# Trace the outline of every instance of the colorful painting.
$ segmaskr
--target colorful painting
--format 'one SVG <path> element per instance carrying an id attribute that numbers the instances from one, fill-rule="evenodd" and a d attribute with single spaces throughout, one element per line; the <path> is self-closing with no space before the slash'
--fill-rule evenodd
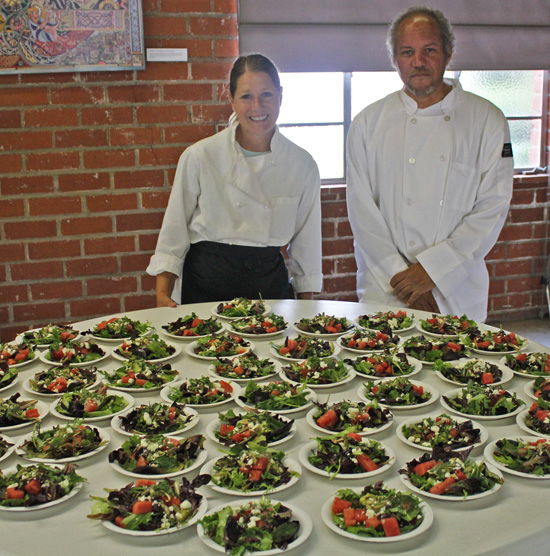
<path id="1" fill-rule="evenodd" d="M 144 69 L 145 65 L 141 0 L 0 0 L 0 74 L 11 73 L 118 70 Z"/>

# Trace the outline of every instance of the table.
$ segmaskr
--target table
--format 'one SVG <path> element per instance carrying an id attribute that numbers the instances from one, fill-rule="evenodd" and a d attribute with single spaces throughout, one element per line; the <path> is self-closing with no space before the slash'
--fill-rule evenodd
<path id="1" fill-rule="evenodd" d="M 550 520 L 547 509 L 550 481 L 539 481 L 504 475 L 505 483 L 498 493 L 485 499 L 471 502 L 449 502 L 426 499 L 434 513 L 434 524 L 422 538 L 382 545 L 346 539 L 330 531 L 320 520 L 320 508 L 339 488 L 363 486 L 364 480 L 327 480 L 304 469 L 302 477 L 292 488 L 273 495 L 273 499 L 291 503 L 307 511 L 313 522 L 313 533 L 307 541 L 290 554 L 309 554 L 317 556 L 402 553 L 417 555 L 443 554 L 447 556 L 510 555 L 536 556 L 547 554 L 550 541 Z M 126 439 L 108 427 L 109 420 L 96 424 L 110 432 L 112 442 L 104 452 L 80 463 L 79 472 L 89 481 L 77 496 L 55 508 L 21 514 L 2 512 L 0 516 L 0 554 L 5 556 L 43 554 L 62 556 L 76 554 L 80 556 L 140 555 L 152 552 L 156 556 L 177 554 L 216 554 L 199 540 L 194 526 L 180 532 L 155 538 L 136 538 L 109 532 L 100 523 L 86 519 L 92 504 L 89 495 L 104 496 L 103 488 L 120 488 L 131 480 L 119 474 L 107 462 L 107 454 Z M 389 308 L 372 304 L 316 300 L 312 301 L 268 300 L 273 312 L 284 316 L 290 325 L 305 317 L 312 317 L 319 312 L 352 319 L 360 315 Z M 393 467 L 369 482 L 383 480 L 390 487 L 406 490 L 396 471 L 408 461 L 422 453 L 402 443 L 396 436 L 397 427 L 407 418 L 423 415 L 437 415 L 444 410 L 439 401 L 423 410 L 393 411 L 395 424 L 387 430 L 372 437 L 385 443 L 396 453 L 397 460 Z M 161 326 L 193 311 L 203 318 L 209 317 L 213 302 L 170 308 L 160 308 L 124 313 L 132 319 L 152 322 L 162 337 Z M 299 426 L 296 436 L 280 447 L 297 460 L 299 448 L 317 433 L 305 422 L 306 411 L 294 415 Z M 183 351 L 171 364 L 180 372 L 180 378 L 206 375 L 208 363 L 189 356 Z M 356 378 L 348 384 L 329 390 L 317 390 L 319 401 L 355 399 L 362 379 Z M 489 431 L 489 441 L 505 436 L 523 434 L 513 418 L 497 424 L 483 423 Z M 441 393 L 454 387 L 442 381 L 428 367 L 413 378 L 435 385 Z M 220 494 L 205 486 L 200 489 L 208 500 L 208 508 L 235 501 L 237 497 Z M 21 369 L 19 384 L 2 394 L 6 398 L 20 388 L 24 379 L 43 369 L 44 365 L 39 360 Z M 188 434 L 204 433 L 209 422 L 217 417 L 217 411 L 200 411 L 200 424 Z M 528 402 L 522 387 L 528 380 L 515 376 L 506 386 Z M 269 341 L 253 339 L 258 355 L 269 356 Z M 204 443 L 210 458 L 219 457 L 218 446 L 209 439 Z M 136 403 L 146 400 L 161 401 L 157 391 L 148 395 L 135 394 Z M 6 468 L 25 461 L 13 454 L 0 465 Z M 79 330 L 87 330 L 103 319 L 95 319 L 75 324 Z M 109 370 L 116 368 L 121 364 L 111 356 L 100 367 Z M 27 428 L 7 434 L 17 441 L 31 430 Z M 61 422 L 49 414 L 44 423 L 44 429 Z M 528 350 L 549 351 L 532 341 Z M 240 408 L 233 401 L 220 409 Z M 477 448 L 472 455 L 481 457 L 483 448 Z M 428 314 L 414 311 L 417 318 L 425 318 Z M 296 331 L 291 328 L 288 333 L 294 337 Z"/>

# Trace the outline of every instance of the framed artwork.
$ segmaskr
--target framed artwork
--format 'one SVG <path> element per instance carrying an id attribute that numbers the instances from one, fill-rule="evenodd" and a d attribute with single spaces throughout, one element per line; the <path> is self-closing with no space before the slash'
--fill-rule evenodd
<path id="1" fill-rule="evenodd" d="M 141 0 L 0 0 L 0 74 L 13 73 L 35 73 L 76 71 L 124 70 L 145 69 L 145 60 Z"/>

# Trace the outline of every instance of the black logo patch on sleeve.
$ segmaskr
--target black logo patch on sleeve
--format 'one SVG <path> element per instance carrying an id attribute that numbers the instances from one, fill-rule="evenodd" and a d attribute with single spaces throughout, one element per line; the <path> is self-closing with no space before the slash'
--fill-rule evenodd
<path id="1" fill-rule="evenodd" d="M 510 143 L 505 143 L 502 150 L 501 157 L 513 157 L 512 144 Z"/>

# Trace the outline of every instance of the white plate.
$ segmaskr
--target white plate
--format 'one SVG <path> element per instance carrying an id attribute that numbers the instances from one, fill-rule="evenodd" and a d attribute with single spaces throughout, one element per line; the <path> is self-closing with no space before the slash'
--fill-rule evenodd
<path id="1" fill-rule="evenodd" d="M 439 397 L 439 391 L 428 383 L 417 381 L 409 381 L 414 385 L 423 387 L 423 389 L 431 394 L 431 398 L 427 401 L 419 404 L 410 405 L 406 406 L 402 405 L 389 405 L 378 402 L 381 407 L 386 407 L 394 411 L 403 410 L 410 410 L 423 408 L 437 401 Z M 372 402 L 374 400 L 367 397 L 364 392 L 365 388 L 363 383 L 359 388 L 357 392 L 358 395 L 361 400 L 368 403 Z"/>
<path id="2" fill-rule="evenodd" d="M 129 530 L 118 526 L 108 521 L 100 521 L 103 526 L 111 531 L 128 536 L 141 537 L 154 537 L 179 532 L 194 524 L 205 515 L 207 508 L 207 500 L 203 497 L 200 502 L 197 513 L 184 524 L 178 527 L 173 527 L 161 530 L 145 531 Z M 159 478 L 159 475 L 154 477 Z"/>
<path id="3" fill-rule="evenodd" d="M 321 390 L 331 388 L 335 388 L 343 385 L 353 380 L 356 376 L 356 372 L 351 368 L 347 367 L 348 375 L 341 381 L 328 384 L 316 384 L 308 382 L 307 385 L 310 388 L 317 390 L 317 389 Z M 281 379 L 292 384 L 299 385 L 304 383 L 294 381 L 289 378 L 285 372 L 283 368 L 279 372 Z"/>
<path id="4" fill-rule="evenodd" d="M 289 325 L 275 332 L 257 334 L 237 331 L 231 326 L 231 322 L 239 319 L 229 319 L 224 323 L 224 329 L 229 332 L 243 337 L 249 339 L 255 339 L 260 340 L 267 339 L 271 339 L 289 330 Z M 242 318 L 247 318 L 245 317 L 239 317 Z"/>
<path id="5" fill-rule="evenodd" d="M 489 462 L 500 470 L 504 472 L 518 477 L 532 479 L 545 480 L 550 479 L 550 474 L 546 474 L 541 476 L 537 476 L 532 474 L 523 473 L 509 468 L 494 459 L 493 455 L 497 449 L 496 444 L 499 439 L 491 442 L 484 448 L 484 456 L 487 462 Z M 513 437 L 514 440 L 521 440 L 525 442 L 535 442 L 541 439 L 540 437 L 530 436 Z M 505 438 L 512 439 L 511 437 L 507 437 Z"/>
<path id="6" fill-rule="evenodd" d="M 26 378 L 22 385 L 24 390 L 32 395 L 41 396 L 45 398 L 49 398 L 51 400 L 56 399 L 63 396 L 64 392 L 59 393 L 57 392 L 46 393 L 33 390 L 30 384 L 30 380 L 34 380 L 34 376 Z M 92 383 L 85 387 L 88 390 L 92 390 L 99 384 L 100 380 L 99 376 L 96 376 L 96 380 Z"/>
<path id="7" fill-rule="evenodd" d="M 29 340 L 25 340 L 25 339 L 22 333 L 17 335 L 14 341 L 18 344 L 23 343 Z M 37 344 L 32 348 L 43 349 L 48 349 L 51 344 Z M 72 330 L 75 334 L 75 338 L 71 339 L 74 341 L 80 340 L 81 336 L 79 330 Z M 37 327 L 39 328 L 30 329 L 24 332 L 26 333 L 40 331 L 43 327 Z"/>
<path id="8" fill-rule="evenodd" d="M 107 415 L 96 417 L 82 417 L 82 420 L 87 424 L 106 420 L 111 419 L 115 416 L 119 415 L 129 410 L 133 406 L 134 402 L 133 397 L 126 393 L 122 392 L 117 392 L 116 395 L 121 397 L 125 399 L 129 404 L 121 410 L 117 412 Z M 51 410 L 51 414 L 61 419 L 70 421 L 75 419 L 75 417 L 62 414 L 57 409 L 58 400 L 56 405 L 52 405 Z"/>
<path id="9" fill-rule="evenodd" d="M 351 326 L 350 328 L 334 333 L 317 333 L 307 332 L 300 329 L 295 325 L 299 323 L 294 324 L 294 328 L 298 334 L 309 337 L 311 337 L 325 340 L 334 341 L 339 337 L 349 333 L 352 333 L 354 329 L 354 324 L 350 321 L 348 321 Z"/>
<path id="10" fill-rule="evenodd" d="M 151 392 L 155 392 L 159 391 L 166 386 L 171 384 L 179 377 L 179 372 L 176 371 L 176 373 L 167 383 L 149 388 L 139 388 L 123 387 L 118 385 L 110 384 L 102 375 L 102 382 L 107 385 L 110 389 L 118 391 L 125 392 L 138 395 L 143 394 L 147 394 Z"/>
<path id="11" fill-rule="evenodd" d="M 271 355 L 283 361 L 298 362 L 302 362 L 308 358 L 297 359 L 299 358 L 292 358 L 281 355 L 272 345 L 269 349 Z M 340 351 L 340 346 L 336 342 L 332 342 L 332 350 L 333 350 L 331 354 L 323 357 L 333 357 L 337 355 Z"/>
<path id="12" fill-rule="evenodd" d="M 500 381 L 497 381 L 491 384 L 491 386 L 495 386 L 504 384 L 508 382 L 513 378 L 514 374 L 511 369 L 501 364 L 501 362 L 488 362 L 493 365 L 497 366 L 502 373 L 502 377 Z M 473 359 L 463 359 L 456 361 L 451 362 L 451 365 L 456 368 L 457 367 L 463 367 L 465 364 L 474 360 L 484 362 L 483 360 L 477 358 Z M 462 383 L 451 380 L 443 375 L 440 371 L 436 371 L 435 373 L 439 378 L 448 383 L 452 384 L 456 386 L 459 385 L 466 386 L 466 383 Z"/>
<path id="13" fill-rule="evenodd" d="M 506 357 L 504 356 L 500 359 L 499 363 L 507 368 L 511 370 L 512 373 L 516 375 L 521 377 L 534 378 L 534 379 L 543 376 L 546 378 L 550 378 L 550 374 L 548 375 L 535 374 L 523 372 L 521 372 L 509 368 L 506 363 Z M 529 353 L 526 354 L 529 355 Z"/>
<path id="14" fill-rule="evenodd" d="M 205 431 L 207 436 L 213 441 L 218 444 L 225 446 L 215 435 L 215 431 L 218 430 L 221 424 L 218 419 L 213 419 L 207 426 Z M 267 444 L 270 448 L 271 447 L 284 443 L 294 437 L 297 431 L 297 426 L 295 421 L 291 427 L 289 434 L 285 437 L 281 439 Z M 285 417 L 279 416 L 286 420 L 289 421 Z M 240 415 L 236 411 L 235 415 Z M 241 416 L 245 413 L 240 413 Z"/>
<path id="15" fill-rule="evenodd" d="M 85 362 L 65 363 L 58 361 L 51 360 L 46 357 L 49 353 L 49 351 L 40 352 L 39 359 L 44 363 L 48 365 L 58 366 L 79 367 L 83 367 L 95 365 L 103 361 L 109 357 L 110 351 L 104 347 L 100 346 L 101 349 L 104 353 L 104 355 L 94 360 Z"/>
<path id="16" fill-rule="evenodd" d="M 393 344 L 388 348 L 383 347 L 379 349 L 369 347 L 368 349 L 364 349 L 362 350 L 348 347 L 341 343 L 342 337 L 339 337 L 336 342 L 336 344 L 338 347 L 355 354 L 364 355 L 368 353 L 379 353 L 384 351 L 384 349 L 396 349 L 394 348 L 400 345 L 401 339 L 399 336 L 394 335 L 394 339 L 396 342 L 394 346 Z"/>
<path id="17" fill-rule="evenodd" d="M 312 403 L 318 399 L 314 391 L 309 388 L 305 388 L 304 393 L 306 393 L 309 401 L 304 406 L 288 409 L 282 410 L 278 410 L 270 409 L 267 411 L 280 415 L 286 415 L 299 412 L 309 408 L 314 404 Z M 248 410 L 255 410 L 264 411 L 252 405 L 247 405 L 247 403 L 237 397 L 235 400 L 239 406 Z"/>
<path id="18" fill-rule="evenodd" d="M 102 441 L 108 441 L 103 445 L 92 451 L 81 455 L 57 459 L 53 458 L 47 458 L 27 457 L 22 449 L 22 445 L 28 440 L 32 440 L 33 433 L 28 434 L 23 437 L 16 447 L 16 454 L 21 457 L 29 461 L 40 463 L 57 463 L 61 464 L 79 461 L 89 458 L 103 451 L 109 444 L 110 440 L 110 436 L 106 430 L 98 428 L 99 433 Z"/>
<path id="19" fill-rule="evenodd" d="M 7 385 L 0 388 L 0 392 L 7 390 L 18 383 L 19 379 L 19 374 L 16 374 L 13 380 Z"/>
<path id="20" fill-rule="evenodd" d="M 446 410 L 451 412 L 456 415 L 473 419 L 478 420 L 492 421 L 501 420 L 515 416 L 522 411 L 526 407 L 523 405 L 521 405 L 512 412 L 504 415 L 488 416 L 477 415 L 460 412 L 454 409 L 444 400 L 442 395 L 441 400 L 441 404 Z M 466 387 L 462 387 L 449 391 L 444 394 L 446 397 L 451 398 L 455 397 Z"/>
<path id="21" fill-rule="evenodd" d="M 216 485 L 211 480 L 207 485 L 213 490 L 220 493 L 234 496 L 247 497 L 261 496 L 263 495 L 270 496 L 275 493 L 288 489 L 298 482 L 301 476 L 302 470 L 297 461 L 287 457 L 283 457 L 282 464 L 288 467 L 289 471 L 293 471 L 301 474 L 298 477 L 292 476 L 288 483 L 281 485 L 269 490 L 239 491 Z M 208 461 L 200 470 L 200 474 L 205 474 L 214 475 L 214 464 L 220 458 L 216 458 Z"/>
<path id="22" fill-rule="evenodd" d="M 38 400 L 35 406 L 39 413 L 39 418 L 42 422 L 50 410 L 49 405 L 42 401 Z M 30 421 L 11 426 L 0 427 L 0 431 L 12 431 L 21 429 L 30 426 L 32 426 L 38 421 L 34 420 L 30 420 Z M 18 400 L 21 401 L 29 401 L 27 400 Z"/>
<path id="23" fill-rule="evenodd" d="M 433 332 L 425 330 L 422 326 L 420 322 L 417 327 L 421 334 L 432 338 L 436 338 L 440 339 L 444 337 L 451 339 L 455 339 L 459 337 L 458 333 L 454 333 L 440 334 Z"/>
<path id="24" fill-rule="evenodd" d="M 408 374 L 404 375 L 398 375 L 400 376 L 408 378 L 419 373 L 422 369 L 422 362 L 419 360 L 407 354 L 407 359 L 409 364 L 413 367 L 412 371 Z M 367 375 L 362 373 L 358 371 L 352 366 L 345 363 L 349 368 L 355 370 L 357 378 L 361 379 L 384 380 L 389 380 L 397 377 L 395 376 L 384 377 L 380 377 L 373 375 Z M 360 356 L 355 357 L 354 360 L 359 359 L 366 356 L 373 355 L 373 356 L 380 355 L 380 352 L 371 352 L 369 353 L 365 353 Z"/>
<path id="25" fill-rule="evenodd" d="M 233 381 L 239 383 L 246 383 L 250 381 L 260 381 L 268 379 L 271 379 L 274 375 L 278 374 L 281 368 L 281 365 L 279 361 L 270 360 L 273 364 L 274 368 L 273 372 L 267 375 L 251 378 L 237 378 L 233 377 L 229 378 L 226 378 L 219 374 L 216 369 L 216 363 L 212 363 L 208 368 L 208 371 L 211 376 L 218 380 L 228 380 Z M 234 357 L 224 358 L 222 359 L 231 359 L 231 360 L 239 358 L 241 356 L 232 356 Z M 260 359 L 264 359 L 261 356 Z"/>
<path id="26" fill-rule="evenodd" d="M 401 422 L 397 428 L 396 433 L 398 438 L 404 443 L 414 448 L 427 452 L 432 452 L 432 448 L 411 442 L 404 435 L 402 431 L 402 426 L 410 426 L 418 423 L 429 417 L 435 418 L 435 416 L 428 416 L 424 417 L 414 417 Z M 460 448 L 455 448 L 454 451 L 458 452 L 466 450 L 472 447 L 479 447 L 486 443 L 489 437 L 487 429 L 473 420 L 462 416 L 452 417 L 458 422 L 471 421 L 474 429 L 477 428 L 480 430 L 480 441 L 471 445 Z"/>
<path id="27" fill-rule="evenodd" d="M 284 502 L 282 504 L 292 511 L 292 519 L 299 521 L 299 529 L 298 536 L 293 542 L 289 543 L 285 550 L 278 549 L 274 549 L 259 551 L 247 551 L 246 556 L 273 556 L 287 553 L 304 543 L 308 538 L 312 531 L 312 522 L 308 514 L 304 511 L 290 503 Z M 216 543 L 209 537 L 205 535 L 203 527 L 199 524 L 197 528 L 197 532 L 200 539 L 206 546 L 218 552 L 225 553 L 225 547 Z M 242 501 L 225 504 L 220 505 L 213 509 L 208 515 L 218 512 L 228 506 L 237 508 L 243 505 Z M 274 504 L 278 502 L 274 500 L 270 502 Z"/>
<path id="28" fill-rule="evenodd" d="M 535 400 L 538 398 L 535 395 L 535 380 L 530 381 L 524 385 L 524 392 L 531 398 Z"/>
<path id="29" fill-rule="evenodd" d="M 156 363 L 162 363 L 172 359 L 178 356 L 181 352 L 181 347 L 167 344 L 175 349 L 174 353 L 170 355 L 163 358 L 156 359 L 146 360 L 147 362 Z M 124 344 L 120 344 L 117 348 L 113 349 L 112 352 L 113 357 L 121 361 L 128 361 L 129 358 L 123 356 L 116 352 L 116 349 L 120 348 Z"/>
<path id="30" fill-rule="evenodd" d="M 36 511 L 46 509 L 63 503 L 67 501 L 76 495 L 82 489 L 83 483 L 81 482 L 76 484 L 74 488 L 66 495 L 60 498 L 43 504 L 25 507 L 14 507 L 0 506 L 0 511 L 15 512 L 23 512 Z M 4 474 L 6 475 L 17 472 L 15 468 L 3 470 Z"/>
<path id="31" fill-rule="evenodd" d="M 152 480 L 156 480 L 166 478 L 172 478 L 183 475 L 196 470 L 204 464 L 208 456 L 206 449 L 199 450 L 199 452 L 193 463 L 187 468 L 174 472 L 159 474 L 140 474 L 126 470 L 117 462 L 110 462 L 110 464 L 114 470 L 123 475 L 138 479 L 143 478 Z"/>
<path id="32" fill-rule="evenodd" d="M 400 478 L 404 485 L 413 492 L 418 495 L 424 496 L 438 500 L 441 500 L 453 502 L 468 502 L 478 500 L 492 495 L 499 491 L 503 484 L 496 483 L 490 490 L 475 494 L 469 494 L 465 499 L 463 495 L 458 495 L 454 496 L 450 495 L 440 495 L 434 494 L 428 491 L 424 491 L 420 489 L 413 484 L 408 476 L 404 474 L 400 474 Z M 495 467 L 489 464 L 487 464 L 488 469 L 493 473 L 502 479 L 502 473 Z"/>
<path id="33" fill-rule="evenodd" d="M 423 516 L 423 521 L 417 528 L 410 532 L 400 535 L 392 537 L 372 537 L 360 536 L 339 528 L 333 520 L 331 509 L 334 498 L 334 495 L 323 504 L 321 511 L 321 517 L 326 526 L 334 532 L 344 537 L 351 539 L 365 542 L 380 543 L 388 543 L 405 541 L 425 533 L 433 523 L 433 512 L 426 502 L 422 501 L 420 506 Z M 362 491 L 362 488 L 352 489 L 359 493 Z"/>
<path id="34" fill-rule="evenodd" d="M 416 319 L 412 317 L 411 317 L 413 320 L 413 324 L 407 327 L 400 329 L 392 329 L 393 334 L 404 334 L 414 329 L 416 325 L 415 324 Z M 359 323 L 359 317 L 357 317 L 354 321 L 357 327 L 361 330 L 378 331 L 377 329 L 369 328 L 364 326 Z"/>
<path id="35" fill-rule="evenodd" d="M 185 407 L 184 414 L 192 416 L 192 420 L 187 423 L 184 427 L 175 431 L 170 431 L 166 436 L 177 436 L 188 431 L 198 424 L 199 420 L 198 413 L 193 408 Z M 120 425 L 120 421 L 119 417 L 136 408 L 131 408 L 123 412 L 122 412 L 113 417 L 111 421 L 111 426 L 114 431 L 126 436 L 145 436 L 151 433 L 142 433 L 126 431 Z"/>
<path id="36" fill-rule="evenodd" d="M 241 389 L 239 385 L 230 380 L 226 380 L 231 386 L 233 390 L 231 396 L 218 402 L 206 404 L 194 404 L 183 402 L 175 402 L 178 403 L 183 403 L 187 407 L 199 410 L 207 410 L 210 408 L 216 409 L 220 406 L 234 401 L 237 396 L 241 395 Z M 164 386 L 160 392 L 160 396 L 162 400 L 170 404 L 174 402 L 169 396 L 173 389 L 178 390 L 181 385 L 188 381 L 180 381 Z"/>
<path id="37" fill-rule="evenodd" d="M 339 479 L 367 479 L 384 472 L 391 468 L 395 462 L 395 454 L 387 445 L 380 443 L 386 454 L 390 459 L 386 464 L 373 471 L 367 472 L 349 474 L 339 473 L 334 475 L 316 467 L 308 461 L 308 457 L 316 451 L 317 445 L 316 440 L 305 444 L 299 451 L 299 461 L 304 467 L 313 473 L 330 479 L 334 478 Z"/>
<path id="38" fill-rule="evenodd" d="M 219 303 L 218 304 L 212 307 L 211 310 L 211 314 L 218 318 L 223 319 L 228 321 L 235 320 L 240 319 L 238 318 L 243 318 L 243 316 L 234 317 L 230 317 L 224 316 L 218 313 L 217 312 L 216 310 Z M 264 307 L 264 311 L 260 314 L 262 315 L 266 315 L 270 313 L 271 311 L 271 306 L 265 302 L 263 303 Z M 226 303 L 227 303 L 233 300 L 227 300 Z"/>
<path id="39" fill-rule="evenodd" d="M 529 343 L 530 342 L 526 339 L 522 337 L 523 343 L 521 347 L 504 351 L 496 351 L 498 352 L 488 350 L 484 350 L 477 348 L 473 348 L 475 347 L 469 348 L 474 352 L 482 355 L 491 356 L 504 356 L 507 354 L 515 354 L 519 353 L 524 350 L 525 350 Z"/>
<path id="40" fill-rule="evenodd" d="M 520 412 L 516 417 L 516 422 L 519 427 L 528 434 L 543 438 L 550 438 L 550 434 L 544 434 L 529 428 L 525 422 L 526 417 L 529 412 L 529 406 Z"/>
<path id="41" fill-rule="evenodd" d="M 12 444 L 0 458 L 0 462 L 6 459 L 14 452 L 15 448 L 16 441 L 13 440 L 13 439 L 6 435 L 2 434 L 0 437 L 10 444 Z"/>
<path id="42" fill-rule="evenodd" d="M 314 418 L 315 413 L 319 411 L 318 407 L 314 407 L 308 412 L 306 416 L 306 420 L 307 424 L 317 431 L 322 433 L 331 435 L 336 433 L 323 428 L 319 426 L 316 422 Z M 362 436 L 367 436 L 381 432 L 387 429 L 392 426 L 393 422 L 393 414 L 390 413 L 391 417 L 389 418 L 388 422 L 382 425 L 381 427 L 373 429 L 373 428 L 363 430 L 356 433 Z"/>
<path id="43" fill-rule="evenodd" d="M 204 356 L 194 353 L 194 350 L 197 346 L 197 340 L 187 345 L 185 349 L 185 352 L 192 357 L 203 360 L 208 361 L 216 361 L 218 357 L 214 356 Z M 241 356 L 249 352 L 255 348 L 254 343 L 247 341 L 250 346 L 243 348 L 246 350 L 242 353 L 233 355 L 234 356 L 220 356 L 223 357 L 236 357 Z"/>
<path id="44" fill-rule="evenodd" d="M 10 368 L 15 369 L 19 369 L 28 365 L 40 359 L 41 353 L 37 350 L 34 351 L 35 355 L 34 358 L 24 361 L 20 363 L 17 363 L 13 365 L 9 365 Z"/>
<path id="45" fill-rule="evenodd" d="M 163 334 L 169 338 L 178 341 L 184 341 L 186 342 L 191 341 L 195 341 L 200 338 L 216 335 L 224 332 L 223 322 L 220 322 L 220 328 L 215 332 L 210 333 L 206 334 L 191 336 L 187 336 L 177 335 L 169 332 L 162 328 L 161 329 L 162 334 Z M 208 319 L 203 319 L 206 320 Z"/>

